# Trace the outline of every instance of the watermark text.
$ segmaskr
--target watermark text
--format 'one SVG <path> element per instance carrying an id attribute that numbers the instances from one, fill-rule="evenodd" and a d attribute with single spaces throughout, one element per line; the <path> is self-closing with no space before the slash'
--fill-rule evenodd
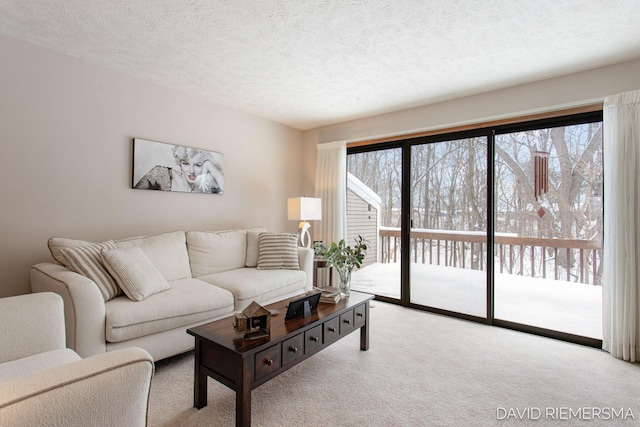
<path id="1" fill-rule="evenodd" d="M 521 408 L 517 407 L 496 407 L 496 419 L 499 420 L 635 420 L 635 416 L 631 408 L 617 407 L 544 407 L 525 407 Z"/>

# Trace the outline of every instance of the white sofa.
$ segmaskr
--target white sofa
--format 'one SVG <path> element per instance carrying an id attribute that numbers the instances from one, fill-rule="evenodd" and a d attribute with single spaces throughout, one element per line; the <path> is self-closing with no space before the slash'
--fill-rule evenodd
<path id="1" fill-rule="evenodd" d="M 64 298 L 67 345 L 83 357 L 133 346 L 146 349 L 156 361 L 194 348 L 194 339 L 185 332 L 188 328 L 225 317 L 243 309 L 253 301 L 264 305 L 301 294 L 313 288 L 313 250 L 296 246 L 296 234 L 265 232 L 261 229 L 204 232 L 200 231 L 178 231 L 123 240 L 97 243 L 52 237 L 47 243 L 56 262 L 39 263 L 30 269 L 32 292 L 55 292 Z"/>
<path id="2" fill-rule="evenodd" d="M 148 400 L 154 367 L 152 358 L 146 351 L 134 347 L 82 359 L 72 350 L 65 348 L 65 332 L 63 302 L 61 296 L 51 293 L 38 293 L 0 299 L 0 400 L 0 426 L 145 426 L 147 422 Z"/>

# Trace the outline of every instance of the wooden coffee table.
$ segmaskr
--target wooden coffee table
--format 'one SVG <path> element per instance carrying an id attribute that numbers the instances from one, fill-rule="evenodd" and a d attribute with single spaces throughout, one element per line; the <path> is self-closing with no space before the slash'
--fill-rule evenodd
<path id="1" fill-rule="evenodd" d="M 187 332 L 195 338 L 194 407 L 199 409 L 207 406 L 207 377 L 213 378 L 236 392 L 236 426 L 251 426 L 251 390 L 261 385 L 359 328 L 360 328 L 360 350 L 369 350 L 369 302 L 374 296 L 352 291 L 349 297 L 344 297 L 336 304 L 321 303 L 308 318 L 300 317 L 286 321 L 284 319 L 289 299 L 266 306 L 267 309 L 275 309 L 280 311 L 279 315 L 271 317 L 271 329 L 270 336 L 256 340 L 244 340 L 242 334 L 238 334 L 233 327 L 234 316 L 188 329 Z"/>

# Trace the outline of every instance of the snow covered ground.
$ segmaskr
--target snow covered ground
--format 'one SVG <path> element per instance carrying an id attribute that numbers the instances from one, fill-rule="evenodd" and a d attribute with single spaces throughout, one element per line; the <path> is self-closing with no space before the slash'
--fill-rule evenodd
<path id="1" fill-rule="evenodd" d="M 495 318 L 598 339 L 602 339 L 602 288 L 598 286 L 496 273 L 495 283 Z M 411 264 L 411 302 L 419 304 L 482 317 L 486 317 L 486 273 L 481 271 L 424 264 Z M 377 263 L 353 272 L 351 284 L 352 289 L 369 293 L 400 298 L 400 263 Z"/>

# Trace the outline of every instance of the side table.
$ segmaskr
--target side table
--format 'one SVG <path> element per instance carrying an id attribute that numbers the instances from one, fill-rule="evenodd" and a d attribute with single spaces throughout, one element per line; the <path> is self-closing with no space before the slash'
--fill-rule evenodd
<path id="1" fill-rule="evenodd" d="M 329 264 L 326 258 L 316 256 L 314 259 L 314 269 L 313 286 L 318 288 L 318 269 L 328 269 L 329 279 L 329 283 L 328 287 L 332 285 L 332 276 L 333 268 Z"/>

